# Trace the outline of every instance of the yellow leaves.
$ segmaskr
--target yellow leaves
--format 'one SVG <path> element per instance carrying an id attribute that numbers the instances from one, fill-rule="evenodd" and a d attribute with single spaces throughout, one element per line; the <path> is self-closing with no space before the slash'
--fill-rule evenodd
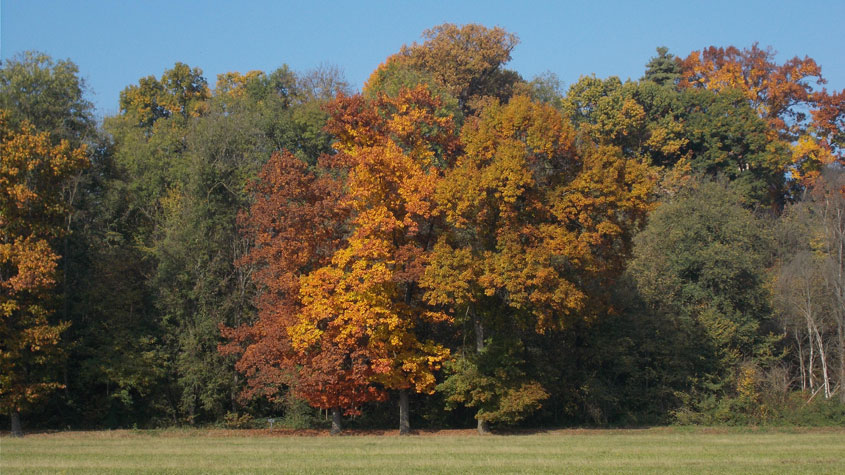
<path id="1" fill-rule="evenodd" d="M 130 86 L 123 90 L 120 95 L 120 107 L 123 112 L 132 118 L 136 125 L 143 127 L 151 127 L 158 119 L 176 116 L 180 116 L 186 119 L 190 117 L 199 117 L 208 111 L 207 101 L 212 95 L 200 68 L 192 68 L 182 63 L 177 62 L 172 69 L 166 70 L 159 80 L 152 76 L 141 78 L 138 84 Z"/>
<path id="2" fill-rule="evenodd" d="M 0 243 L 0 266 L 16 269 L 14 274 L 6 277 L 0 284 L 3 289 L 12 295 L 21 291 L 47 288 L 55 283 L 54 274 L 58 259 L 58 255 L 53 252 L 46 240 L 34 238 L 30 236 L 25 238 L 18 235 L 12 243 Z"/>
<path id="3" fill-rule="evenodd" d="M 266 73 L 258 70 L 252 70 L 244 74 L 237 72 L 230 72 L 218 74 L 215 89 L 215 94 L 224 94 L 236 98 L 242 98 L 245 94 L 247 84 L 255 80 L 262 78 Z"/>
<path id="4" fill-rule="evenodd" d="M 477 270 L 473 267 L 477 261 L 469 247 L 461 248 L 453 248 L 442 238 L 435 244 L 430 258 L 430 262 L 420 280 L 420 285 L 427 290 L 425 296 L 428 303 L 438 306 L 454 306 L 459 303 L 470 302 L 473 298 L 471 283 L 477 280 Z"/>
<path id="5" fill-rule="evenodd" d="M 394 389 L 404 389 L 409 388 L 419 393 L 432 393 L 436 382 L 434 374 L 449 357 L 450 351 L 441 345 L 430 341 L 419 342 L 408 333 L 404 333 L 395 336 L 395 344 L 373 348 L 379 354 L 390 355 L 375 359 L 374 366 L 376 375 L 375 380 L 386 387 Z"/>
<path id="6" fill-rule="evenodd" d="M 37 132 L 31 124 L 24 122 L 17 130 L 13 130 L 8 123 L 5 112 L 0 110 L 0 212 L 0 221 L 5 225 L 20 230 L 31 227 L 40 221 L 53 220 L 62 215 L 66 207 L 61 198 L 61 187 L 68 178 L 88 165 L 86 149 L 84 145 L 74 150 L 66 140 L 55 146 L 51 144 L 50 134 L 46 132 Z M 51 232 L 55 234 L 60 232 L 61 227 L 54 227 Z"/>
<path id="7" fill-rule="evenodd" d="M 674 121 L 652 129 L 651 134 L 646 142 L 646 147 L 659 152 L 667 156 L 676 156 L 680 153 L 682 149 L 688 145 L 689 139 L 681 135 L 683 132 L 683 125 L 679 122 Z"/>
<path id="8" fill-rule="evenodd" d="M 72 149 L 66 140 L 54 146 L 48 133 L 39 133 L 29 124 L 25 122 L 15 129 L 9 125 L 6 112 L 0 110 L 0 272 L 0 334 L 4 335 L 3 348 L 0 352 L 0 373 L 2 379 L 0 404 L 7 409 L 35 401 L 60 385 L 54 383 L 32 382 L 25 371 L 51 363 L 50 356 L 59 351 L 57 344 L 61 334 L 70 325 L 66 323 L 51 325 L 47 318 L 50 313 L 49 291 L 55 284 L 58 257 L 48 241 L 63 234 L 62 218 L 68 207 L 62 197 L 62 186 L 88 163 L 85 148 Z"/>
<path id="9" fill-rule="evenodd" d="M 619 274 L 630 245 L 630 239 L 651 206 L 652 189 L 657 177 L 656 170 L 643 161 L 625 158 L 617 147 L 586 147 L 576 152 L 572 129 L 554 108 L 532 102 L 526 97 L 514 97 L 507 105 L 489 104 L 478 119 L 467 122 L 462 132 L 466 152 L 440 183 L 436 195 L 445 218 L 458 230 L 457 237 L 443 237 L 435 246 L 421 283 L 430 303 L 453 306 L 469 305 L 483 298 L 500 297 L 508 307 L 533 316 L 533 325 L 538 332 L 561 326 L 566 317 L 584 311 L 590 299 L 585 289 L 588 279 Z M 643 119 L 643 108 L 631 102 L 623 106 L 624 116 L 635 122 Z"/>
<path id="10" fill-rule="evenodd" d="M 29 123 L 23 123 L 18 130 L 10 129 L 5 111 L 0 111 L 0 199 L 0 265 L 3 269 L 4 278 L 0 283 L 3 293 L 1 304 L 5 316 L 10 317 L 16 312 L 24 313 L 37 307 L 26 300 L 44 298 L 44 292 L 55 283 L 55 270 L 59 256 L 52 250 L 48 240 L 61 234 L 63 229 L 61 219 L 66 207 L 61 195 L 61 188 L 67 178 L 87 164 L 85 148 L 72 149 L 66 140 L 55 146 L 51 145 L 49 133 L 37 133 Z"/>
<path id="11" fill-rule="evenodd" d="M 823 168 L 837 160 L 831 151 L 829 147 L 825 146 L 812 136 L 806 135 L 802 135 L 795 143 L 791 145 L 792 153 L 792 163 L 789 169 L 789 173 L 793 175 L 793 178 L 803 183 L 810 184 L 816 179 Z"/>

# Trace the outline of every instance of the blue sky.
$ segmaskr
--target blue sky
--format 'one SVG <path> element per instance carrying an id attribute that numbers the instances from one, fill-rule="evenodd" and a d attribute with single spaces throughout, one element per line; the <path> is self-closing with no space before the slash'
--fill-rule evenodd
<path id="1" fill-rule="evenodd" d="M 811 56 L 821 65 L 830 89 L 845 89 L 845 0 L 811 1 L 634 1 L 528 1 L 524 2 L 437 0 L 282 1 L 108 0 L 0 0 L 0 56 L 3 60 L 23 50 L 42 50 L 57 59 L 69 58 L 78 65 L 100 115 L 117 113 L 119 92 L 145 75 L 158 75 L 178 61 L 202 68 L 212 86 L 218 74 L 229 71 L 272 70 L 285 63 L 300 72 L 325 64 L 339 66 L 353 86 L 359 88 L 374 68 L 403 44 L 418 40 L 423 30 L 442 23 L 474 23 L 503 27 L 521 38 L 509 66 L 528 79 L 547 70 L 556 73 L 567 86 L 585 74 L 637 79 L 657 46 L 666 44 L 671 52 L 681 56 L 710 45 L 747 47 L 756 41 L 777 51 L 780 62 L 795 56 Z"/>

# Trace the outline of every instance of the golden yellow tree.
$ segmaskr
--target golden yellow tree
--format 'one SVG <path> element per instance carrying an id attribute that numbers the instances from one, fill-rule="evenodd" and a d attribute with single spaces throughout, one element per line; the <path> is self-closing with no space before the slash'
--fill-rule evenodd
<path id="1" fill-rule="evenodd" d="M 48 132 L 37 133 L 26 121 L 17 130 L 9 125 L 6 112 L 0 109 L 0 292 L 0 408 L 11 413 L 13 434 L 21 434 L 20 413 L 26 411 L 60 385 L 52 378 L 51 365 L 60 354 L 59 340 L 68 323 L 50 323 L 51 301 L 50 289 L 56 284 L 56 268 L 59 257 L 50 243 L 62 234 L 62 217 L 67 210 L 62 195 L 62 184 L 87 164 L 85 147 L 73 149 L 66 140 L 53 147 Z"/>
<path id="2" fill-rule="evenodd" d="M 491 104 L 478 117 L 468 120 L 462 132 L 465 151 L 437 187 L 436 199 L 452 230 L 439 238 L 422 280 L 428 301 L 468 317 L 473 323 L 477 352 L 454 365 L 453 374 L 443 386 L 450 401 L 478 408 L 479 432 L 487 432 L 487 422 L 514 422 L 538 406 L 547 395 L 540 385 L 509 365 L 519 358 L 514 352 L 520 342 L 501 343 L 521 328 L 532 328 L 539 333 L 564 328 L 572 318 L 587 318 L 602 307 L 602 288 L 607 289 L 621 269 L 630 247 L 630 237 L 650 208 L 651 189 L 656 172 L 641 160 L 625 158 L 617 147 L 576 146 L 573 130 L 554 108 L 517 95 L 507 105 Z"/>

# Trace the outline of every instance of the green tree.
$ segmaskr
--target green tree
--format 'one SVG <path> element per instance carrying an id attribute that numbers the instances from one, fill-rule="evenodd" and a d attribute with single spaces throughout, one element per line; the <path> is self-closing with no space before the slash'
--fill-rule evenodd
<path id="1" fill-rule="evenodd" d="M 69 60 L 54 61 L 44 53 L 29 51 L 14 56 L 5 63 L 0 71 L 0 108 L 7 110 L 9 114 L 8 121 L 13 125 L 18 125 L 25 120 L 32 124 L 37 130 L 48 132 L 55 143 L 65 139 L 78 146 L 94 132 L 93 106 L 85 97 L 87 86 L 79 76 L 78 67 Z"/>
<path id="2" fill-rule="evenodd" d="M 773 343 L 766 331 L 771 322 L 772 312 L 766 281 L 766 272 L 771 260 L 771 236 L 764 223 L 744 207 L 745 199 L 733 186 L 704 179 L 692 182 L 690 187 L 662 204 L 650 215 L 647 227 L 636 237 L 633 258 L 627 270 L 643 299 L 652 312 L 673 316 L 674 324 L 682 330 L 689 345 L 683 354 L 694 370 L 688 374 L 688 392 L 692 407 L 709 397 L 734 395 L 740 364 L 751 361 L 765 366 L 773 361 Z"/>
<path id="3" fill-rule="evenodd" d="M 652 164 L 664 166 L 664 174 L 693 172 L 712 176 L 724 176 L 739 183 L 742 190 L 749 199 L 762 204 L 775 207 L 782 206 L 787 194 L 784 174 L 791 159 L 790 145 L 771 137 L 768 126 L 747 103 L 741 92 L 734 90 L 717 92 L 706 90 L 680 90 L 650 81 L 622 83 L 616 76 L 603 80 L 593 77 L 584 77 L 571 86 L 563 102 L 563 110 L 584 137 L 596 143 L 620 146 L 626 156 L 647 158 Z"/>
<path id="4" fill-rule="evenodd" d="M 642 80 L 653 82 L 661 86 L 675 86 L 681 78 L 681 72 L 680 61 L 673 55 L 668 53 L 668 47 L 662 46 L 657 48 L 657 56 L 650 59 L 646 66 L 646 70 Z"/>
<path id="5" fill-rule="evenodd" d="M 332 94 L 347 87 L 336 69 L 322 68 L 299 76 L 285 66 L 268 74 L 260 71 L 220 74 L 214 91 L 208 90 L 200 71 L 179 63 L 172 69 L 164 72 L 160 80 L 149 76 L 122 93 L 122 114 L 106 122 L 115 139 L 115 162 L 121 176 L 114 188 L 125 190 L 125 215 L 133 216 L 127 239 L 147 267 L 141 291 L 156 324 L 155 341 L 162 392 L 172 417 L 191 422 L 216 420 L 235 408 L 242 383 L 234 368 L 235 358 L 218 354 L 217 347 L 223 343 L 219 326 L 236 327 L 254 318 L 251 302 L 254 292 L 247 270 L 234 264 L 249 251 L 250 242 L 238 236 L 237 216 L 251 202 L 246 187 L 275 150 L 289 150 L 303 161 L 314 165 L 316 157 L 331 150 L 329 137 L 322 129 L 328 114 L 321 108 Z"/>

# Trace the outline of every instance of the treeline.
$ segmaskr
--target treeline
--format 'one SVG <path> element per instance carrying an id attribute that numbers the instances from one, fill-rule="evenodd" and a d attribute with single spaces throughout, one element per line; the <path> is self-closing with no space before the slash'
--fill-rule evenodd
<path id="1" fill-rule="evenodd" d="M 181 64 L 123 89 L 119 113 L 98 123 L 75 64 L 25 52 L 0 68 L 0 288 L 0 407 L 13 427 L 51 428 L 144 427 L 190 424 L 246 426 L 274 416 L 292 428 L 346 423 L 361 426 L 430 427 L 494 426 L 627 425 L 662 423 L 845 423 L 845 98 L 845 92 L 827 92 L 820 68 L 810 57 L 777 63 L 771 50 L 710 47 L 679 58 L 660 47 L 637 82 L 584 76 L 565 91 L 552 73 L 528 81 L 506 67 L 518 38 L 499 28 L 443 25 L 425 32 L 423 42 L 405 46 L 376 69 L 360 93 L 354 93 L 337 70 L 326 67 L 302 74 L 287 69 L 220 74 L 213 89 L 199 69 Z"/>

